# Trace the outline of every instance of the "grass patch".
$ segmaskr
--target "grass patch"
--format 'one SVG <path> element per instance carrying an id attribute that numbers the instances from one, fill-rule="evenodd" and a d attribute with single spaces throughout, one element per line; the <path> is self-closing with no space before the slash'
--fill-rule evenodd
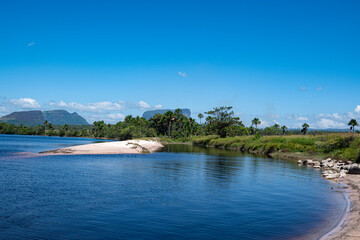
<path id="1" fill-rule="evenodd" d="M 294 154 L 308 156 L 315 156 L 330 157 L 341 160 L 350 160 L 360 162 L 360 135 L 352 133 L 332 133 L 334 134 L 304 136 L 302 135 L 280 136 L 266 136 L 258 138 L 251 136 L 245 136 L 221 138 L 218 136 L 212 136 L 194 137 L 187 139 L 188 142 L 192 142 L 193 145 L 203 147 L 212 147 L 226 149 L 238 150 L 244 152 L 266 155 L 270 155 L 274 153 Z"/>

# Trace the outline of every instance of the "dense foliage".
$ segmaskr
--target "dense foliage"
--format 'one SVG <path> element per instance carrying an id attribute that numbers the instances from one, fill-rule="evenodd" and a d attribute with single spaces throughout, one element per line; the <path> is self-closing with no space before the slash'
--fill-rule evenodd
<path id="1" fill-rule="evenodd" d="M 217 107 L 210 111 L 204 113 L 207 117 L 200 113 L 198 116 L 200 121 L 205 118 L 204 123 L 198 123 L 193 119 L 182 114 L 180 109 L 173 111 L 168 111 L 163 114 L 157 114 L 148 120 L 144 118 L 128 116 L 123 120 L 115 124 L 107 124 L 103 121 L 96 121 L 91 125 L 76 126 L 62 125 L 54 126 L 51 122 L 46 121 L 41 125 L 36 126 L 14 125 L 6 123 L 0 123 L 0 134 L 40 135 L 78 137 L 90 137 L 123 140 L 148 137 L 159 137 L 164 138 L 168 141 L 188 141 L 199 146 L 210 146 L 219 148 L 239 150 L 245 152 L 275 156 L 280 157 L 285 156 L 289 157 L 309 155 L 323 157 L 329 156 L 339 159 L 346 159 L 360 162 L 360 136 L 354 132 L 354 128 L 359 125 L 355 119 L 351 119 L 349 123 L 351 133 L 333 133 L 309 130 L 310 126 L 306 123 L 302 124 L 302 129 L 296 130 L 290 130 L 285 126 L 281 126 L 275 123 L 272 127 L 258 128 L 261 123 L 260 119 L 254 118 L 251 126 L 247 127 L 243 124 L 239 117 L 236 117 L 231 107 Z"/>
<path id="2" fill-rule="evenodd" d="M 348 133 L 326 133 L 328 134 L 323 134 L 304 136 L 300 135 L 278 136 L 268 136 L 257 138 L 254 136 L 244 136 L 221 138 L 218 136 L 212 136 L 196 137 L 191 140 L 194 146 L 207 146 L 225 149 L 229 149 L 238 150 L 247 153 L 252 153 L 279 157 L 292 158 L 299 158 L 303 159 L 305 155 L 313 158 L 317 158 L 321 159 L 329 157 L 337 159 L 356 161 L 360 163 L 360 137 L 358 134 Z"/>
<path id="3" fill-rule="evenodd" d="M 319 133 L 309 130 L 310 126 L 306 123 L 304 123 L 301 130 L 290 130 L 285 126 L 281 126 L 275 123 L 272 127 L 258 128 L 262 124 L 259 118 L 253 118 L 251 126 L 246 127 L 234 113 L 231 107 L 217 107 L 210 111 L 198 114 L 200 120 L 200 124 L 193 119 L 182 114 L 181 109 L 173 111 L 168 111 L 163 114 L 158 114 L 147 120 L 141 116 L 134 117 L 130 115 L 123 120 L 115 124 L 107 124 L 103 121 L 96 121 L 91 125 L 54 125 L 46 119 L 43 124 L 36 126 L 14 125 L 6 123 L 0 123 L 0 134 L 40 135 L 78 137 L 87 137 L 104 138 L 122 140 L 147 137 L 165 137 L 169 139 L 182 139 L 197 136 L 207 136 L 216 135 L 222 138 L 228 137 L 245 136 L 254 136 L 259 139 L 261 136 L 288 135 L 304 135 L 309 134 L 313 135 Z M 354 118 L 349 122 L 350 130 L 354 131 L 354 128 L 359 125 Z M 201 124 L 203 118 L 206 120 Z"/>

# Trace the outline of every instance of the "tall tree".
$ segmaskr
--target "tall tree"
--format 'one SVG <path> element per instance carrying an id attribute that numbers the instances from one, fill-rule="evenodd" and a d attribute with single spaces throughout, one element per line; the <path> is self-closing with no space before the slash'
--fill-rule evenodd
<path id="1" fill-rule="evenodd" d="M 305 122 L 302 126 L 301 132 L 302 132 L 305 136 L 307 132 L 309 127 L 311 127 L 306 123 Z"/>
<path id="2" fill-rule="evenodd" d="M 349 127 L 350 125 L 350 132 L 352 129 L 353 133 L 355 130 L 355 126 L 359 126 L 359 125 L 356 119 L 351 119 L 348 124 Z"/>
<path id="3" fill-rule="evenodd" d="M 283 131 L 283 135 L 285 135 L 287 129 L 288 129 L 285 125 L 281 127 L 282 131 Z"/>
<path id="4" fill-rule="evenodd" d="M 201 112 L 200 114 L 199 112 L 198 117 L 200 120 L 200 125 L 201 123 L 201 119 L 205 117 L 204 116 Z"/>
<path id="5" fill-rule="evenodd" d="M 210 130 L 217 134 L 221 137 L 226 137 L 228 129 L 228 128 L 232 126 L 241 124 L 240 119 L 239 117 L 235 117 L 231 107 L 228 107 L 224 106 L 222 107 L 218 107 L 214 108 L 214 110 L 206 112 L 204 113 L 209 115 L 206 120 Z"/>
<path id="6" fill-rule="evenodd" d="M 252 126 L 255 125 L 256 129 L 258 125 L 261 125 L 261 121 L 257 118 L 254 118 L 252 121 Z"/>

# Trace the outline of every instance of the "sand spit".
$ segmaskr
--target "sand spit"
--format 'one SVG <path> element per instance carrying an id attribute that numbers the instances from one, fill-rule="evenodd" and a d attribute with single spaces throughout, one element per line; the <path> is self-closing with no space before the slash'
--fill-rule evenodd
<path id="1" fill-rule="evenodd" d="M 58 155 L 72 155 L 77 154 L 75 155 L 92 154 L 133 154 L 150 153 L 155 152 L 161 150 L 164 146 L 159 142 L 155 140 L 128 140 L 126 141 L 115 141 L 99 143 L 81 145 L 69 147 L 42 152 L 39 154 Z"/>

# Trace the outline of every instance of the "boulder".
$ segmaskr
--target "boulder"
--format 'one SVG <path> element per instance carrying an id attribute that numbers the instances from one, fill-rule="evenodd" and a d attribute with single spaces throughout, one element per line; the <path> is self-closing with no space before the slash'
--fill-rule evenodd
<path id="1" fill-rule="evenodd" d="M 346 175 L 346 171 L 345 170 L 341 170 L 340 173 L 340 178 L 347 176 Z"/>
<path id="2" fill-rule="evenodd" d="M 360 167 L 358 166 L 353 166 L 348 170 L 348 174 L 360 174 Z"/>
<path id="3" fill-rule="evenodd" d="M 353 166 L 350 165 L 346 165 L 342 167 L 344 170 L 348 170 Z"/>
<path id="4" fill-rule="evenodd" d="M 298 162 L 296 162 L 300 165 L 304 163 L 303 162 L 302 160 L 298 160 Z"/>
<path id="5" fill-rule="evenodd" d="M 331 179 L 338 178 L 340 177 L 340 174 L 338 173 L 334 173 L 332 174 L 328 174 L 324 177 L 327 179 Z"/>
<path id="6" fill-rule="evenodd" d="M 305 159 L 304 164 L 308 165 L 312 165 L 313 164 L 313 160 L 308 159 L 310 160 L 306 160 Z"/>
<path id="7" fill-rule="evenodd" d="M 314 166 L 312 167 L 316 168 L 320 168 L 321 166 L 320 162 L 319 161 L 315 161 L 314 164 Z"/>

